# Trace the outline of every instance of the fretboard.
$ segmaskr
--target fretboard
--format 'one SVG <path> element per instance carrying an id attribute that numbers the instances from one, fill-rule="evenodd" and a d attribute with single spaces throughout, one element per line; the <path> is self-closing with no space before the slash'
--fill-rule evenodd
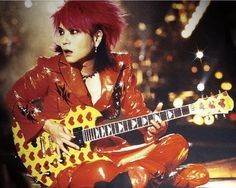
<path id="1" fill-rule="evenodd" d="M 157 113 L 152 113 L 145 115 L 127 119 L 125 119 L 121 121 L 114 122 L 107 124 L 97 126 L 93 128 L 90 128 L 82 130 L 82 134 L 84 142 L 86 142 L 98 140 L 103 138 L 112 136 L 128 132 L 146 127 L 147 127 L 151 125 L 151 120 L 153 120 L 157 122 L 160 120 L 164 121 L 168 121 L 183 117 L 190 115 L 190 106 L 192 105 L 185 105 L 185 106 L 178 108 L 174 108 L 166 110 L 161 111 Z"/>

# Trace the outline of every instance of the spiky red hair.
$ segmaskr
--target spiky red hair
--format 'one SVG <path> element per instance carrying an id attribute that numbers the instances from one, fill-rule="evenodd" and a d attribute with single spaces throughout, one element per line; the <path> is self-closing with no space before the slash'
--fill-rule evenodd
<path id="1" fill-rule="evenodd" d="M 55 30 L 57 30 L 61 22 L 66 29 L 75 28 L 81 31 L 86 32 L 92 34 L 97 30 L 95 29 L 101 28 L 106 36 L 106 45 L 108 49 L 114 48 L 118 40 L 123 29 L 126 25 L 125 19 L 123 18 L 124 14 L 123 10 L 115 3 L 111 1 L 69 1 L 71 0 L 65 2 L 64 6 L 52 15 L 54 23 Z"/>

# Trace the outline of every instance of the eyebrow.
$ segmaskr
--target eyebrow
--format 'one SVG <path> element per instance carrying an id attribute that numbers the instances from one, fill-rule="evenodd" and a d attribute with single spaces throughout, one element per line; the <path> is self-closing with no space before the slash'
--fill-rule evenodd
<path id="1" fill-rule="evenodd" d="M 65 30 L 59 26 L 58 29 L 59 30 Z"/>

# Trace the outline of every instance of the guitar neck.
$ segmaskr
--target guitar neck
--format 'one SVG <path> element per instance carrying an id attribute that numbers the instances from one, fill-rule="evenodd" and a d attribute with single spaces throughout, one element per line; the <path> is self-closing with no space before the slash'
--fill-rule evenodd
<path id="1" fill-rule="evenodd" d="M 168 121 L 187 116 L 191 115 L 191 108 L 192 108 L 191 104 L 178 108 L 174 108 L 153 113 L 145 115 L 127 119 L 125 119 L 121 121 L 114 122 L 94 127 L 95 128 L 90 128 L 82 130 L 82 134 L 84 142 L 88 142 L 93 141 L 112 136 L 128 132 L 146 127 L 150 126 L 151 124 L 151 120 L 157 121 L 160 120 L 164 121 Z"/>

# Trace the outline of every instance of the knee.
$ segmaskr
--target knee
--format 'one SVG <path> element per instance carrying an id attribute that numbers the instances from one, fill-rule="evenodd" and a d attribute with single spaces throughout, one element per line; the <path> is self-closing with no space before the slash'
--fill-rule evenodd
<path id="1" fill-rule="evenodd" d="M 161 139 L 161 143 L 160 143 L 163 148 L 166 148 L 166 153 L 168 153 L 168 158 L 171 163 L 176 164 L 173 166 L 178 165 L 184 161 L 187 157 L 189 149 L 189 145 L 185 138 L 182 136 L 178 134 L 171 134 L 166 136 Z"/>
<path id="2" fill-rule="evenodd" d="M 169 144 L 173 144 L 176 149 L 181 149 L 182 151 L 183 147 L 186 151 L 187 150 L 189 149 L 189 145 L 187 141 L 182 135 L 178 134 L 171 134 L 167 136 L 167 140 L 166 140 Z"/>
<path id="3" fill-rule="evenodd" d="M 147 184 L 150 178 L 150 175 L 146 169 L 141 166 L 132 166 L 134 167 L 129 167 L 128 169 L 128 173 L 132 187 L 134 188 L 138 188 L 145 187 Z"/>

